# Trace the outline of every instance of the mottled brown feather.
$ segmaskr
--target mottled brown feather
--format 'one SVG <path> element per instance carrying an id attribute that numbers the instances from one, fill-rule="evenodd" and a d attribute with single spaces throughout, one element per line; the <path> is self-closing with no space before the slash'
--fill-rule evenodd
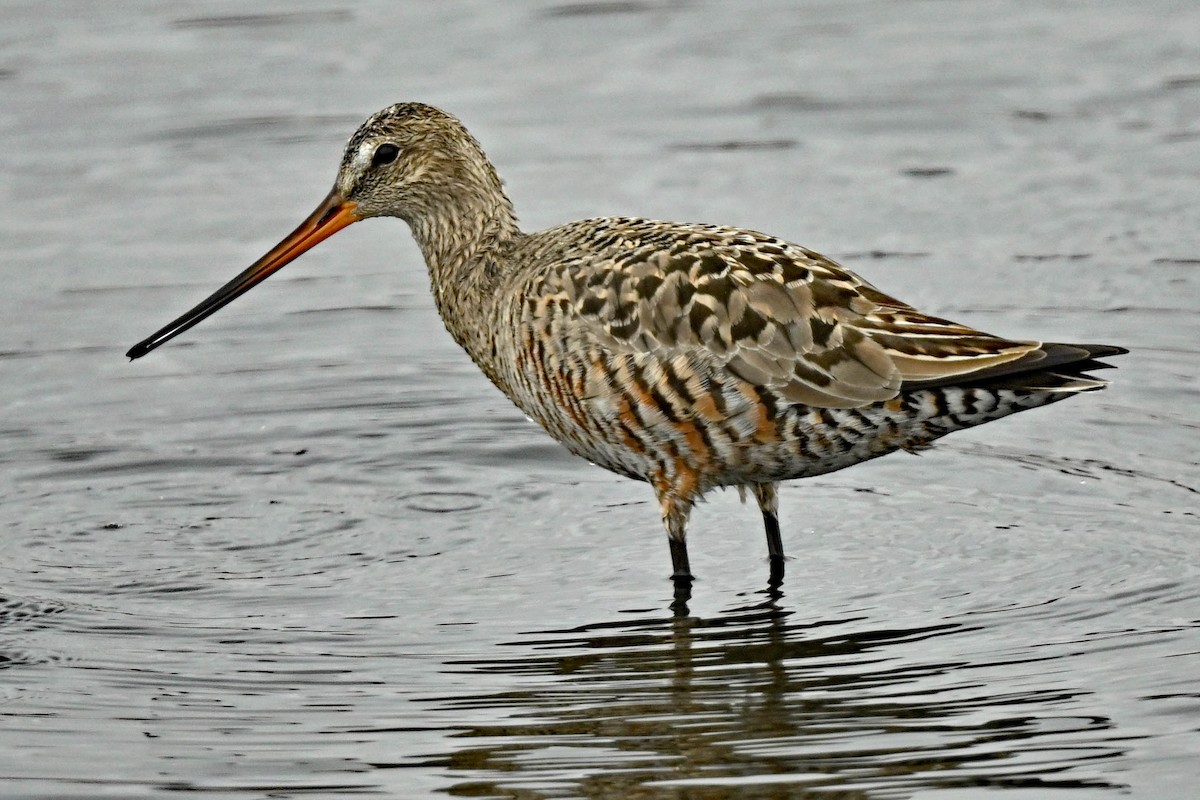
<path id="1" fill-rule="evenodd" d="M 684 352 L 700 353 L 722 369 L 789 402 L 832 408 L 846 408 L 893 398 L 906 380 L 951 380 L 1021 358 L 1038 349 L 1037 342 L 1007 340 L 920 312 L 878 290 L 833 261 L 796 245 L 753 231 L 703 225 L 685 225 L 630 218 L 590 219 L 534 235 L 569 244 L 569 250 L 551 262 L 551 275 L 541 275 L 534 292 L 549 296 L 561 294 L 571 301 L 572 316 L 597 344 L 616 352 L 642 352 L 669 360 Z"/>

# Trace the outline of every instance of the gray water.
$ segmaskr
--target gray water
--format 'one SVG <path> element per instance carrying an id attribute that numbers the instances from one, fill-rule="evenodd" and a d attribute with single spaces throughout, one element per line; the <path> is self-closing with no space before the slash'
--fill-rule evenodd
<path id="1" fill-rule="evenodd" d="M 1193 797 L 1200 774 L 1200 381 L 1200 6 L 1179 2 L 862 2 L 90 3 L 0 2 L 0 279 L 0 796 L 32 798 L 157 797 L 192 791 L 216 798 L 391 796 L 658 798 Z M 667 549 L 649 490 L 571 458 L 512 407 L 452 344 L 433 312 L 423 265 L 401 222 L 353 226 L 170 345 L 131 365 L 123 352 L 243 268 L 305 216 L 330 187 L 342 143 L 366 115 L 395 100 L 435 102 L 462 117 L 494 158 L 529 230 L 600 213 L 718 222 L 770 231 L 831 255 L 918 307 L 1009 336 L 1127 345 L 1111 389 L 951 437 L 920 458 L 900 455 L 785 487 L 781 500 L 789 579 L 771 593 L 758 512 L 718 493 L 693 516 L 690 550 L 698 580 L 687 613 L 673 613 Z"/>

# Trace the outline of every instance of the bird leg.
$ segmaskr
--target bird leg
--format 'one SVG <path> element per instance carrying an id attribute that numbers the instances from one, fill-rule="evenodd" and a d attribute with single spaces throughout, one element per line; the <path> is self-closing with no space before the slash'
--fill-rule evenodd
<path id="1" fill-rule="evenodd" d="M 669 544 L 673 569 L 672 579 L 678 582 L 683 581 L 690 583 L 693 579 L 690 569 L 686 540 L 682 539 L 669 538 Z"/>
<path id="2" fill-rule="evenodd" d="M 691 500 L 680 497 L 664 485 L 661 489 L 656 483 L 656 488 L 664 525 L 667 532 L 673 568 L 672 578 L 677 584 L 684 583 L 690 585 L 693 580 L 688 556 L 686 540 L 686 526 L 692 505 Z"/>
<path id="3" fill-rule="evenodd" d="M 752 484 L 752 490 L 763 516 L 767 540 L 770 568 L 770 583 L 777 585 L 782 582 L 784 575 L 784 564 L 785 560 L 778 517 L 778 503 L 777 484 L 773 483 Z"/>

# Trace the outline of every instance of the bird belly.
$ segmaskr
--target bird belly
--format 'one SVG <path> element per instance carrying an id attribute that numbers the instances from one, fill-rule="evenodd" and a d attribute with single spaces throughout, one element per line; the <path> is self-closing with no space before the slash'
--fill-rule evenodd
<path id="1" fill-rule="evenodd" d="M 768 390 L 737 379 L 703 372 L 682 360 L 667 363 L 641 354 L 612 355 L 584 349 L 555 361 L 522 371 L 527 379 L 515 385 L 509 397 L 570 451 L 615 473 L 652 483 L 686 487 L 688 494 L 698 495 L 714 487 L 773 482 L 825 474 L 899 450 L 917 452 L 948 433 L 1061 399 L 1066 394 L 981 388 L 945 387 L 902 392 L 897 397 L 852 408 L 823 408 L 785 402 Z"/>

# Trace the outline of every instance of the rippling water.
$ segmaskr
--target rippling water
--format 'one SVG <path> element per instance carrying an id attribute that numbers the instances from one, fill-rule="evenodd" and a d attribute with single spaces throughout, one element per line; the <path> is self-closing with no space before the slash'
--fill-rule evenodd
<path id="1" fill-rule="evenodd" d="M 266 6 L 258 3 L 0 3 L 0 142 L 8 213 L 0 217 L 0 530 L 0 797 L 143 797 L 195 791 L 214 797 L 765 797 L 1191 797 L 1200 774 L 1200 382 L 1200 234 L 1196 225 L 1200 155 L 1200 15 L 1175 4 L 883 3 L 477 3 Z M 354 226 L 170 346 L 132 365 L 121 353 L 248 264 L 324 196 L 344 140 L 366 114 L 400 98 L 437 102 L 463 117 L 497 161 L 527 228 L 605 212 L 724 222 L 768 230 L 828 253 L 914 304 L 1004 334 L 1128 345 L 1110 390 L 955 436 L 919 459 L 899 455 L 782 490 L 788 582 L 771 593 L 758 512 L 719 492 L 693 515 L 691 554 L 699 579 L 687 608 L 673 607 L 667 553 L 649 490 L 574 460 L 514 410 L 451 343 L 433 312 L 420 259 L 400 222 Z"/>

